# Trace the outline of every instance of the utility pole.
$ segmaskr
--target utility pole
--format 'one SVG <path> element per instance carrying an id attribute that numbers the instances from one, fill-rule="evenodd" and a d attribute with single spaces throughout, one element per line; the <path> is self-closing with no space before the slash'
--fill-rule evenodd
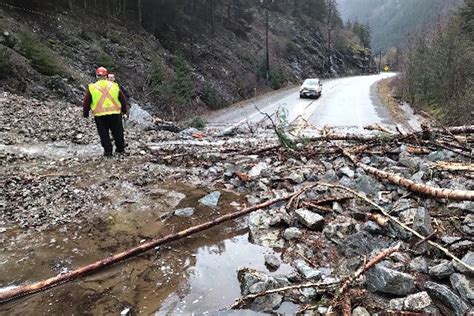
<path id="1" fill-rule="evenodd" d="M 334 22 L 334 16 L 336 8 L 336 5 L 334 0 L 326 0 L 326 4 L 328 12 L 327 13 L 327 22 L 328 42 L 328 61 L 329 69 L 331 69 L 332 65 L 332 30 Z"/>
<path id="2" fill-rule="evenodd" d="M 270 76 L 270 69 L 269 50 L 269 20 L 268 3 L 265 9 L 266 30 L 266 79 L 268 83 Z"/>
<path id="3" fill-rule="evenodd" d="M 266 51 L 265 55 L 266 76 L 266 81 L 268 82 L 270 78 L 270 66 L 269 45 L 269 5 L 275 1 L 273 0 L 260 0 L 260 3 L 264 5 L 265 13 L 265 26 L 266 30 L 264 31 L 266 32 L 265 39 Z"/>

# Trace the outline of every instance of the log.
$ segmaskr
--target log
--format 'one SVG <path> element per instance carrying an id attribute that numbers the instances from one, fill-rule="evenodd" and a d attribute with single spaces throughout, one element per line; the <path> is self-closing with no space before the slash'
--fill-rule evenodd
<path id="1" fill-rule="evenodd" d="M 474 191 L 470 190 L 459 190 L 445 189 L 433 187 L 423 184 L 417 183 L 409 179 L 404 178 L 392 173 L 380 170 L 376 168 L 367 165 L 357 161 L 356 165 L 365 171 L 381 179 L 384 179 L 394 184 L 399 185 L 408 189 L 411 191 L 415 192 L 432 197 L 437 198 L 442 198 L 450 200 L 463 201 L 474 201 Z"/>
<path id="2" fill-rule="evenodd" d="M 381 141 L 386 140 L 388 141 L 398 139 L 405 139 L 414 136 L 422 136 L 423 132 L 414 132 L 414 133 L 403 135 L 393 134 L 395 135 L 380 134 L 382 135 L 365 135 L 346 133 L 348 134 L 332 134 L 320 135 L 307 138 L 307 140 L 312 141 L 321 141 L 340 140 L 357 141 L 361 142 L 378 140 Z M 474 125 L 467 125 L 469 126 L 449 127 L 445 129 L 429 129 L 429 132 L 436 133 L 442 133 L 451 135 L 466 134 L 470 134 L 474 133 Z"/>
<path id="3" fill-rule="evenodd" d="M 456 190 L 437 188 L 415 182 L 411 180 L 399 176 L 393 173 L 384 171 L 370 166 L 359 161 L 352 155 L 343 149 L 341 148 L 345 156 L 347 156 L 356 166 L 373 175 L 381 179 L 386 180 L 392 183 L 406 188 L 411 191 L 436 198 L 442 198 L 450 200 L 463 201 L 474 201 L 474 191 L 470 190 Z"/>
<path id="4" fill-rule="evenodd" d="M 108 257 L 66 273 L 60 274 L 54 277 L 28 285 L 19 286 L 8 291 L 0 292 L 0 305 L 16 299 L 22 297 L 51 288 L 58 285 L 78 279 L 107 267 L 143 253 L 156 247 L 174 241 L 179 240 L 194 234 L 211 228 L 228 221 L 232 220 L 277 203 L 288 200 L 297 195 L 302 191 L 299 191 L 286 196 L 269 200 L 265 202 L 236 212 L 225 215 L 199 225 L 191 227 L 182 231 L 157 238 L 128 250 L 122 252 Z"/>

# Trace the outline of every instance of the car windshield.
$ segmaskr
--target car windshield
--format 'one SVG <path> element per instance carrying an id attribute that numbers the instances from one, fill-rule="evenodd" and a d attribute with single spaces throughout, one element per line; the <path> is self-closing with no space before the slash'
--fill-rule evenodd
<path id="1" fill-rule="evenodd" d="M 311 80 L 306 80 L 304 84 L 307 85 L 308 85 L 312 86 L 317 85 L 319 84 L 319 80 L 317 79 L 309 79 Z"/>

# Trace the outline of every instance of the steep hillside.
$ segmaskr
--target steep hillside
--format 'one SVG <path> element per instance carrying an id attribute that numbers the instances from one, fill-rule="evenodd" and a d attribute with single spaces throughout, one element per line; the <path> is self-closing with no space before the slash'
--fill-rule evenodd
<path id="1" fill-rule="evenodd" d="M 76 104 L 80 102 L 85 84 L 93 79 L 93 71 L 96 66 L 103 65 L 113 70 L 132 97 L 165 118 L 178 119 L 191 117 L 204 111 L 220 108 L 271 89 L 275 89 L 311 76 L 332 76 L 371 72 L 373 67 L 369 51 L 360 48 L 339 24 L 327 24 L 328 18 L 324 10 L 308 11 L 306 5 L 313 3 L 326 4 L 321 0 L 304 0 L 295 5 L 285 1 L 275 1 L 269 8 L 269 50 L 270 72 L 266 81 L 265 52 L 265 8 L 260 5 L 260 1 L 162 1 L 158 3 L 149 1 L 54 1 L 29 2 L 11 0 L 10 5 L 0 4 L 0 31 L 4 34 L 0 39 L 0 88 L 42 99 L 52 97 L 51 92 Z M 331 55 L 327 44 L 328 30 L 327 25 L 331 25 L 332 36 Z M 347 37 L 338 36 L 344 32 Z"/>
<path id="2" fill-rule="evenodd" d="M 363 23 L 368 23 L 372 32 L 372 47 L 374 51 L 384 50 L 393 46 L 400 47 L 404 45 L 408 35 L 413 33 L 430 23 L 434 23 L 452 11 L 450 10 L 464 1 L 462 0 L 361 0 L 337 0 L 343 20 L 353 21 L 358 20 Z"/>

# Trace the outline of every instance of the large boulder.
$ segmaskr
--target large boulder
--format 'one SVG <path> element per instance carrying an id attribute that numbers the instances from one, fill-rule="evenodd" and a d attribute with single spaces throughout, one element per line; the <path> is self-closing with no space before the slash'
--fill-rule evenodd
<path id="1" fill-rule="evenodd" d="M 366 285 L 368 289 L 372 292 L 379 292 L 402 296 L 406 295 L 413 291 L 415 287 L 414 277 L 408 274 L 387 268 L 379 264 L 373 268 L 369 270 L 366 274 Z"/>
<path id="2" fill-rule="evenodd" d="M 142 108 L 137 104 L 132 104 L 129 111 L 129 122 L 138 127 L 142 129 L 149 129 L 154 127 L 154 119 L 147 111 Z"/>

